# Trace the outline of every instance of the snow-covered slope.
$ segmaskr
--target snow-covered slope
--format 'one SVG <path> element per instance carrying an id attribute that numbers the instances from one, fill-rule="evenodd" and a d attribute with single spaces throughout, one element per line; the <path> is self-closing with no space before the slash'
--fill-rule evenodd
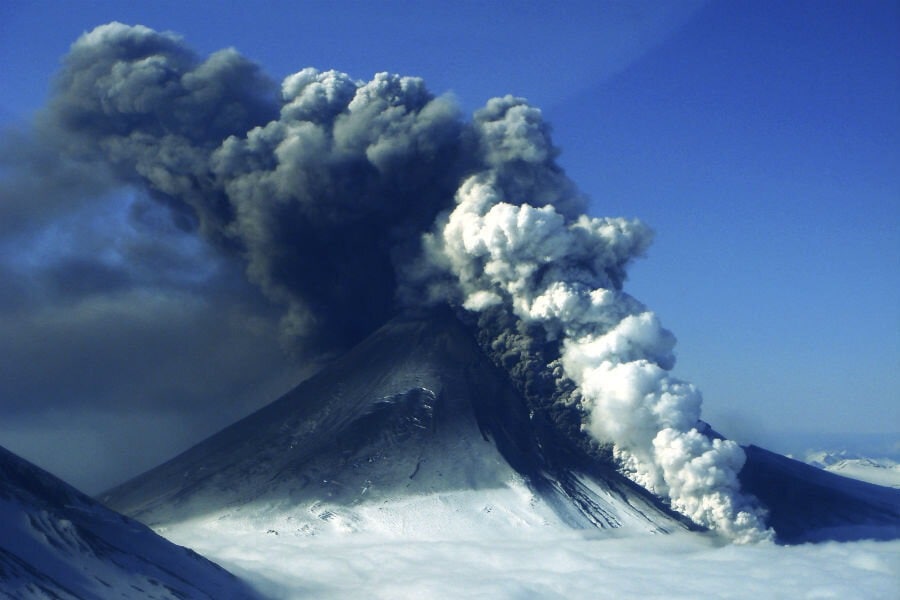
<path id="1" fill-rule="evenodd" d="M 313 535 L 328 532 L 371 532 L 409 539 L 439 537 L 447 533 L 501 531 L 528 527 L 601 528 L 645 532 L 684 530 L 691 526 L 661 505 L 658 500 L 608 466 L 568 463 L 547 436 L 536 436 L 531 416 L 511 384 L 484 357 L 467 331 L 448 314 L 394 319 L 346 355 L 284 397 L 203 442 L 174 459 L 102 496 L 106 504 L 156 527 L 200 519 L 265 530 Z"/>
<path id="2" fill-rule="evenodd" d="M 245 584 L 223 569 L 190 550 L 171 543 L 138 522 L 111 511 L 53 476 L 0 447 L 0 598 L 41 598 L 78 599 L 95 598 L 135 598 L 182 599 L 189 598 L 244 599 L 258 597 Z"/>
<path id="3" fill-rule="evenodd" d="M 854 458 L 856 459 L 843 459 L 825 467 L 827 471 L 850 478 L 882 486 L 900 489 L 900 464 L 884 459 Z"/>

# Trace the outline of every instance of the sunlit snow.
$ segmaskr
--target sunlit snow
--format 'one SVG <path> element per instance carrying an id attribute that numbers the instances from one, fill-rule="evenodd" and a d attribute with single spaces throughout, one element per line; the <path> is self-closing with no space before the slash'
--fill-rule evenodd
<path id="1" fill-rule="evenodd" d="M 866 482 L 887 487 L 900 488 L 900 463 L 888 458 L 869 458 L 842 451 L 832 452 L 822 451 L 807 453 L 806 462 L 836 474 Z"/>

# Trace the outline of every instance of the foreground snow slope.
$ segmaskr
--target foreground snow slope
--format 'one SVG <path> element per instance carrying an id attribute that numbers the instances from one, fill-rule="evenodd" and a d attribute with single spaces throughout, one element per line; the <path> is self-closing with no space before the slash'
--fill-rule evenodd
<path id="1" fill-rule="evenodd" d="M 536 436 L 531 417 L 518 394 L 478 349 L 468 332 L 449 314 L 394 319 L 343 357 L 285 396 L 161 466 L 102 496 L 106 504 L 156 527 L 198 518 L 256 524 L 259 529 L 313 535 L 329 531 L 373 532 L 400 538 L 437 538 L 452 532 L 506 531 L 526 527 L 600 528 L 655 532 L 682 530 L 691 526 L 665 508 L 657 499 L 606 465 L 579 464 L 564 458 L 548 437 Z"/>
<path id="2" fill-rule="evenodd" d="M 39 598 L 78 599 L 93 598 L 141 598 L 175 599 L 194 598 L 240 599 L 257 597 L 246 585 L 222 568 L 191 551 L 167 541 L 142 524 L 113 512 L 51 475 L 0 447 L 0 597 L 22 599 Z"/>

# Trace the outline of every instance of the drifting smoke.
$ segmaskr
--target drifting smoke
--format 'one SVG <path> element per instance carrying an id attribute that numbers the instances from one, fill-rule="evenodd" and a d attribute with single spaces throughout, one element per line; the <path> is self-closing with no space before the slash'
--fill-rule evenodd
<path id="1" fill-rule="evenodd" d="M 275 301 L 286 305 L 285 332 L 306 344 L 337 348 L 357 340 L 392 316 L 397 263 L 414 252 L 420 232 L 428 228 L 438 211 L 450 202 L 461 167 L 457 163 L 472 153 L 463 150 L 463 125 L 452 102 L 431 96 L 421 79 L 380 74 L 368 83 L 355 82 L 344 74 L 306 69 L 285 79 L 278 101 L 274 84 L 234 50 L 219 51 L 202 62 L 174 35 L 113 23 L 81 36 L 65 59 L 54 97 L 42 119 L 42 128 L 65 145 L 73 155 L 109 164 L 123 181 L 142 186 L 171 209 L 184 228 L 196 228 L 215 245 L 246 260 L 248 277 Z"/>
<path id="2" fill-rule="evenodd" d="M 484 346 L 530 396 L 564 405 L 595 440 L 613 445 L 615 457 L 630 477 L 660 495 L 693 520 L 744 542 L 769 537 L 751 500 L 741 495 L 736 477 L 745 457 L 735 442 L 709 438 L 697 430 L 701 399 L 695 387 L 672 377 L 674 338 L 649 310 L 622 291 L 628 263 L 647 249 L 652 232 L 635 220 L 584 217 L 585 200 L 555 162 L 557 154 L 539 110 L 513 97 L 492 100 L 467 123 L 448 99 L 431 95 L 420 79 L 378 73 L 371 82 L 358 82 L 339 72 L 307 69 L 285 78 L 277 101 L 274 86 L 234 50 L 220 51 L 202 62 L 173 35 L 111 23 L 84 35 L 73 46 L 41 124 L 73 155 L 109 166 L 123 182 L 141 186 L 171 209 L 184 228 L 195 228 L 216 247 L 245 261 L 248 278 L 286 308 L 285 331 L 305 343 L 334 348 L 354 342 L 387 319 L 398 308 L 398 298 L 409 304 L 446 303 L 479 317 Z"/>

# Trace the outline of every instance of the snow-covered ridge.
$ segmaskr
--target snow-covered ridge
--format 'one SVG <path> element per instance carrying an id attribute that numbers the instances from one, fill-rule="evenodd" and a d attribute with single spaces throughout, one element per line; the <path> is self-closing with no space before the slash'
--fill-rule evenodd
<path id="1" fill-rule="evenodd" d="M 169 542 L 138 522 L 113 512 L 49 474 L 0 447 L 0 597 L 18 599 L 44 598 L 67 599 L 101 598 L 214 599 L 249 599 L 258 597 L 248 586 L 223 569 L 192 551 Z"/>
<path id="2" fill-rule="evenodd" d="M 842 476 L 882 486 L 900 489 L 900 463 L 890 458 L 877 458 L 864 456 L 844 450 L 820 450 L 807 453 L 804 460 L 811 465 Z"/>

